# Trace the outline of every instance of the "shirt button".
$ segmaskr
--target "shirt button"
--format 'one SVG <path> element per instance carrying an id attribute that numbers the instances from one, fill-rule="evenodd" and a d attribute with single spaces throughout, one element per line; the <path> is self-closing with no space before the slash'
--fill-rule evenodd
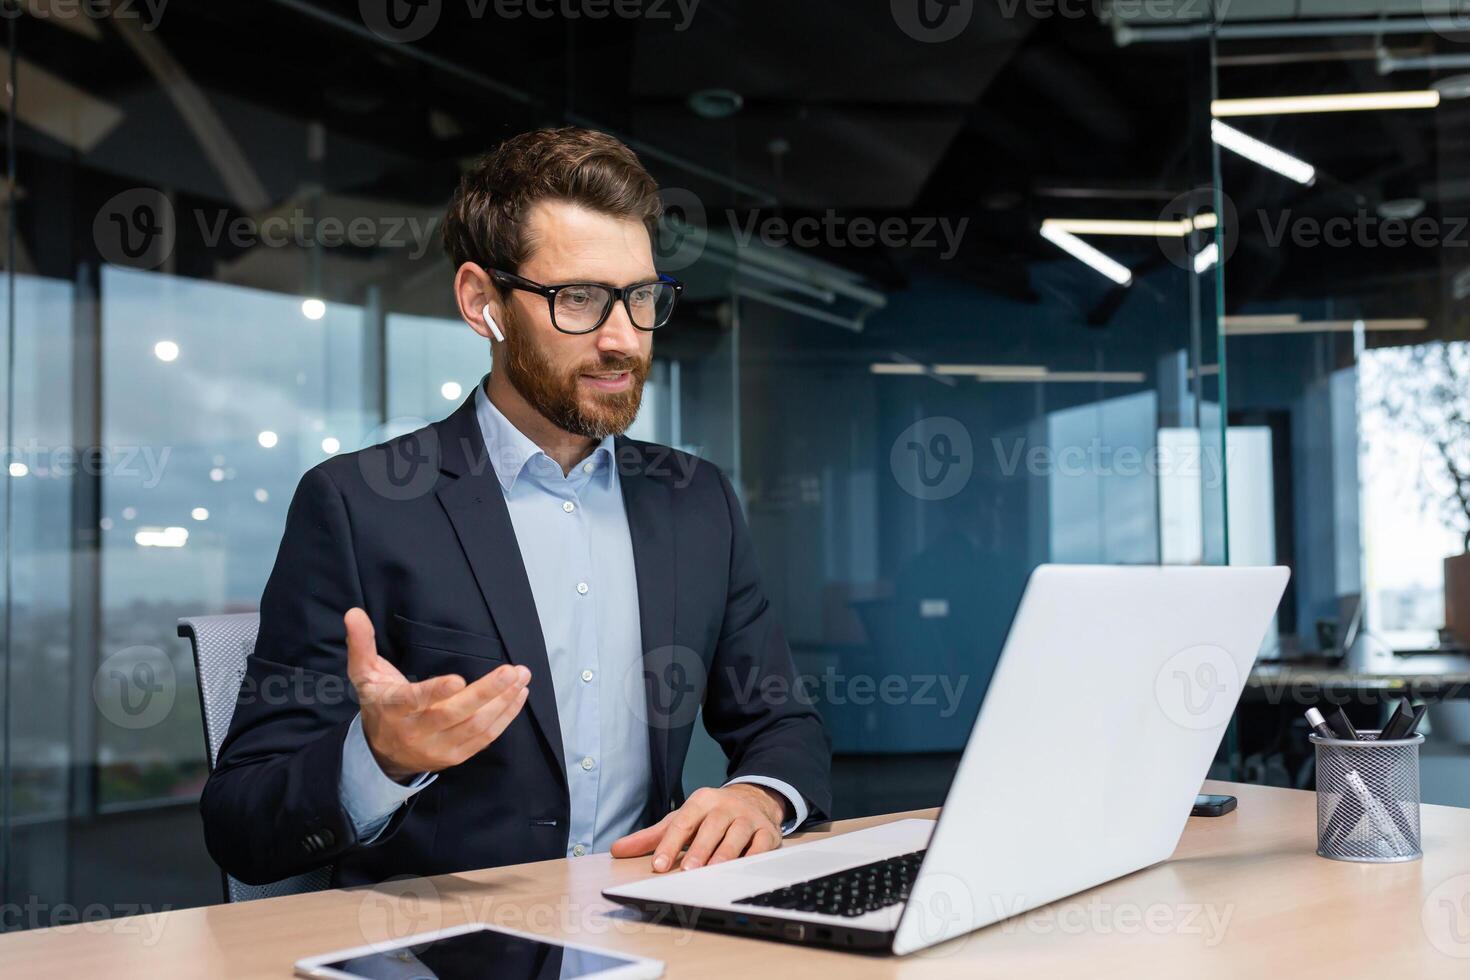
<path id="1" fill-rule="evenodd" d="M 562 506 L 562 509 L 567 513 L 572 513 L 575 509 L 575 504 L 570 501 L 565 501 Z"/>
<path id="2" fill-rule="evenodd" d="M 581 760 L 581 768 L 586 771 L 590 771 L 594 768 L 595 764 L 594 760 L 590 757 L 586 757 Z"/>
<path id="3" fill-rule="evenodd" d="M 588 462 L 583 465 L 583 473 L 591 474 L 594 470 L 594 464 Z"/>
<path id="4" fill-rule="evenodd" d="M 578 857 L 583 856 L 587 853 L 587 849 L 585 845 L 579 843 L 574 846 L 572 850 L 573 855 Z"/>
<path id="5" fill-rule="evenodd" d="M 589 586 L 584 582 L 580 582 L 576 587 L 579 594 L 585 595 L 589 590 Z"/>
<path id="6" fill-rule="evenodd" d="M 581 673 L 581 679 L 585 682 L 591 682 L 594 676 L 594 672 L 589 669 L 584 669 Z"/>

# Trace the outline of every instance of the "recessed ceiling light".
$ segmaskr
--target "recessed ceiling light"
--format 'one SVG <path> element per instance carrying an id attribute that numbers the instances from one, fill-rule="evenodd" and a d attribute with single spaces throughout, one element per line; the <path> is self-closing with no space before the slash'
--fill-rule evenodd
<path id="1" fill-rule="evenodd" d="M 724 119 L 733 116 L 743 108 L 743 97 L 733 90 L 714 88 L 696 91 L 689 96 L 688 103 L 692 111 L 701 118 L 710 119 Z"/>
<path id="2" fill-rule="evenodd" d="M 1457 99 L 1470 98 L 1470 75 L 1461 74 L 1438 79 L 1431 83 L 1430 87 L 1439 93 L 1443 99 Z"/>
<path id="3" fill-rule="evenodd" d="M 1376 208 L 1378 216 L 1386 220 L 1411 220 L 1422 214 L 1427 204 L 1422 198 L 1408 197 L 1382 201 Z"/>

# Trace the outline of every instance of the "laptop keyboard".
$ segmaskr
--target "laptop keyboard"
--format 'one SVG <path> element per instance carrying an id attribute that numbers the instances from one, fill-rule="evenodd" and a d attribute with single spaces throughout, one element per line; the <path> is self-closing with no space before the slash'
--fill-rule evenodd
<path id="1" fill-rule="evenodd" d="M 740 899 L 733 903 L 849 917 L 854 917 L 904 902 L 908 899 L 912 883 L 926 851 L 920 850 Z"/>

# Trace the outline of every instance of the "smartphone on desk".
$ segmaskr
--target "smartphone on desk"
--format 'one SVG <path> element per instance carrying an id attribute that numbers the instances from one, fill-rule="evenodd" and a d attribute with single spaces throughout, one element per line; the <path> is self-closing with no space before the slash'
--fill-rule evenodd
<path id="1" fill-rule="evenodd" d="M 1197 796 L 1190 816 L 1205 816 L 1209 817 L 1220 816 L 1235 810 L 1237 805 L 1237 800 L 1234 796 L 1224 795 L 1202 794 Z"/>
<path id="2" fill-rule="evenodd" d="M 527 933 L 472 923 L 383 943 L 343 950 L 301 960 L 296 965 L 296 975 L 314 980 L 514 980 L 652 980 L 664 974 L 664 964 L 660 961 L 602 951 L 579 945 L 561 943 Z"/>

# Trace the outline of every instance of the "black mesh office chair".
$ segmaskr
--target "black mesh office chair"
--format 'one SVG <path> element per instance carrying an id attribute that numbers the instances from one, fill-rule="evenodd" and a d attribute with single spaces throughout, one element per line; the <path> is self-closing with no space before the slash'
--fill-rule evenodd
<path id="1" fill-rule="evenodd" d="M 219 748 L 227 734 L 246 667 L 246 659 L 253 652 L 259 627 L 259 615 L 254 613 L 183 617 L 178 622 L 178 635 L 190 639 L 196 670 L 209 769 L 213 771 Z M 235 902 L 322 890 L 330 888 L 331 870 L 329 866 L 263 885 L 248 885 L 224 873 L 224 887 L 228 901 Z"/>

